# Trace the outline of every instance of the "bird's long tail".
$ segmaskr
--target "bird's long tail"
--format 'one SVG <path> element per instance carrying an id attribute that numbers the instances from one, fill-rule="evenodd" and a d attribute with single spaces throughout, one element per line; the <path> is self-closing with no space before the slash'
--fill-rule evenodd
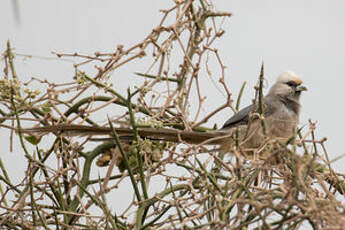
<path id="1" fill-rule="evenodd" d="M 173 142 L 185 142 L 193 144 L 199 144 L 203 143 L 208 144 L 217 144 L 221 143 L 224 138 L 228 137 L 230 133 L 223 131 L 211 131 L 207 132 L 185 131 L 178 130 L 174 129 L 160 128 L 138 128 L 138 135 L 143 138 L 168 141 Z M 19 130 L 24 133 L 43 135 L 50 133 L 56 133 L 61 134 L 67 136 L 96 136 L 105 135 L 112 136 L 112 132 L 111 128 L 107 127 L 100 127 L 80 125 L 68 125 L 63 124 L 59 125 L 48 126 L 40 127 L 26 128 Z M 114 128 L 119 137 L 123 139 L 127 138 L 130 139 L 134 137 L 133 129 L 127 128 Z"/>

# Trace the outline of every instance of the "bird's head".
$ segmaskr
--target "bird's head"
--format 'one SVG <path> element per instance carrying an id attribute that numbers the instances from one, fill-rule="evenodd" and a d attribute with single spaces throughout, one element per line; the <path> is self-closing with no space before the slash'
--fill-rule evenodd
<path id="1" fill-rule="evenodd" d="M 306 91 L 307 89 L 306 87 L 302 85 L 303 82 L 300 77 L 299 77 L 294 73 L 290 71 L 285 71 L 287 72 L 284 72 L 280 75 L 279 76 L 276 82 L 271 88 L 269 92 L 270 95 L 279 96 L 280 99 L 298 102 L 300 96 L 302 91 Z"/>

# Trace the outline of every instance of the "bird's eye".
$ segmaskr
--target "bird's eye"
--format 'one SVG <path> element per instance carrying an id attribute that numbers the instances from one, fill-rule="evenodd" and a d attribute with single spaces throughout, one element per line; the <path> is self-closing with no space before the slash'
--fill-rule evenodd
<path id="1" fill-rule="evenodd" d="M 297 85 L 297 83 L 293 81 L 290 81 L 286 83 L 288 86 L 292 87 L 296 87 Z"/>

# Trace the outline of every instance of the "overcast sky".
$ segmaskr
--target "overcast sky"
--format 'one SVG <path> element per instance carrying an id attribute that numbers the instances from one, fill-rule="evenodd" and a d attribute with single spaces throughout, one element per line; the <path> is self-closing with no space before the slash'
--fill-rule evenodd
<path id="1" fill-rule="evenodd" d="M 237 92 L 244 80 L 248 82 L 242 105 L 249 104 L 253 96 L 253 87 L 256 82 L 262 60 L 265 64 L 267 82 L 270 86 L 279 73 L 289 69 L 300 75 L 309 90 L 302 97 L 303 108 L 300 122 L 301 126 L 308 123 L 308 118 L 318 122 L 317 137 L 328 137 L 327 147 L 331 159 L 345 153 L 344 141 L 345 57 L 345 0 L 303 0 L 214 0 L 216 9 L 234 13 L 223 26 L 227 33 L 220 40 L 218 48 L 227 68 L 226 75 L 230 88 Z M 117 44 L 132 45 L 149 33 L 161 17 L 159 10 L 171 5 L 171 1 L 153 0 L 138 0 L 126 1 L 104 0 L 93 1 L 89 0 L 60 0 L 50 1 L 44 0 L 18 1 L 20 20 L 19 24 L 15 18 L 12 0 L 0 0 L 0 49 L 2 53 L 6 49 L 6 39 L 10 39 L 17 53 L 28 54 L 45 57 L 53 57 L 50 51 L 94 53 L 96 51 L 112 51 Z M 69 81 L 73 74 L 72 63 L 34 58 L 17 64 L 19 77 L 25 79 L 35 76 L 58 81 Z M 219 120 L 213 121 L 220 125 L 233 113 L 228 109 L 219 115 Z M 334 164 L 336 169 L 344 173 L 344 159 Z M 7 144 L 8 131 L 1 131 L 2 140 Z M 1 154 L 3 159 L 10 154 L 7 150 Z M 212 98 L 212 91 L 207 97 Z"/>

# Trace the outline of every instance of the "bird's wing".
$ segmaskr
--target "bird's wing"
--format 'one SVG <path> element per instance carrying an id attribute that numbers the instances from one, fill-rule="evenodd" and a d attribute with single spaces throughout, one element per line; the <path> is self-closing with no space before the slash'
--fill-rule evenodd
<path id="1" fill-rule="evenodd" d="M 240 125 L 244 125 L 248 124 L 249 116 L 250 113 L 253 109 L 253 104 L 244 108 L 237 113 L 233 115 L 230 119 L 226 121 L 222 128 L 223 129 L 227 129 L 239 126 Z M 271 96 L 266 96 L 263 101 L 264 105 L 264 117 L 266 117 L 272 114 L 273 114 L 276 109 L 275 103 L 274 102 L 274 98 L 269 97 Z"/>
<path id="2" fill-rule="evenodd" d="M 222 129 L 226 129 L 238 126 L 239 125 L 247 124 L 248 123 L 249 115 L 253 108 L 253 105 L 250 105 L 242 109 L 237 113 L 235 114 L 229 119 L 225 122 L 222 128 Z"/>

